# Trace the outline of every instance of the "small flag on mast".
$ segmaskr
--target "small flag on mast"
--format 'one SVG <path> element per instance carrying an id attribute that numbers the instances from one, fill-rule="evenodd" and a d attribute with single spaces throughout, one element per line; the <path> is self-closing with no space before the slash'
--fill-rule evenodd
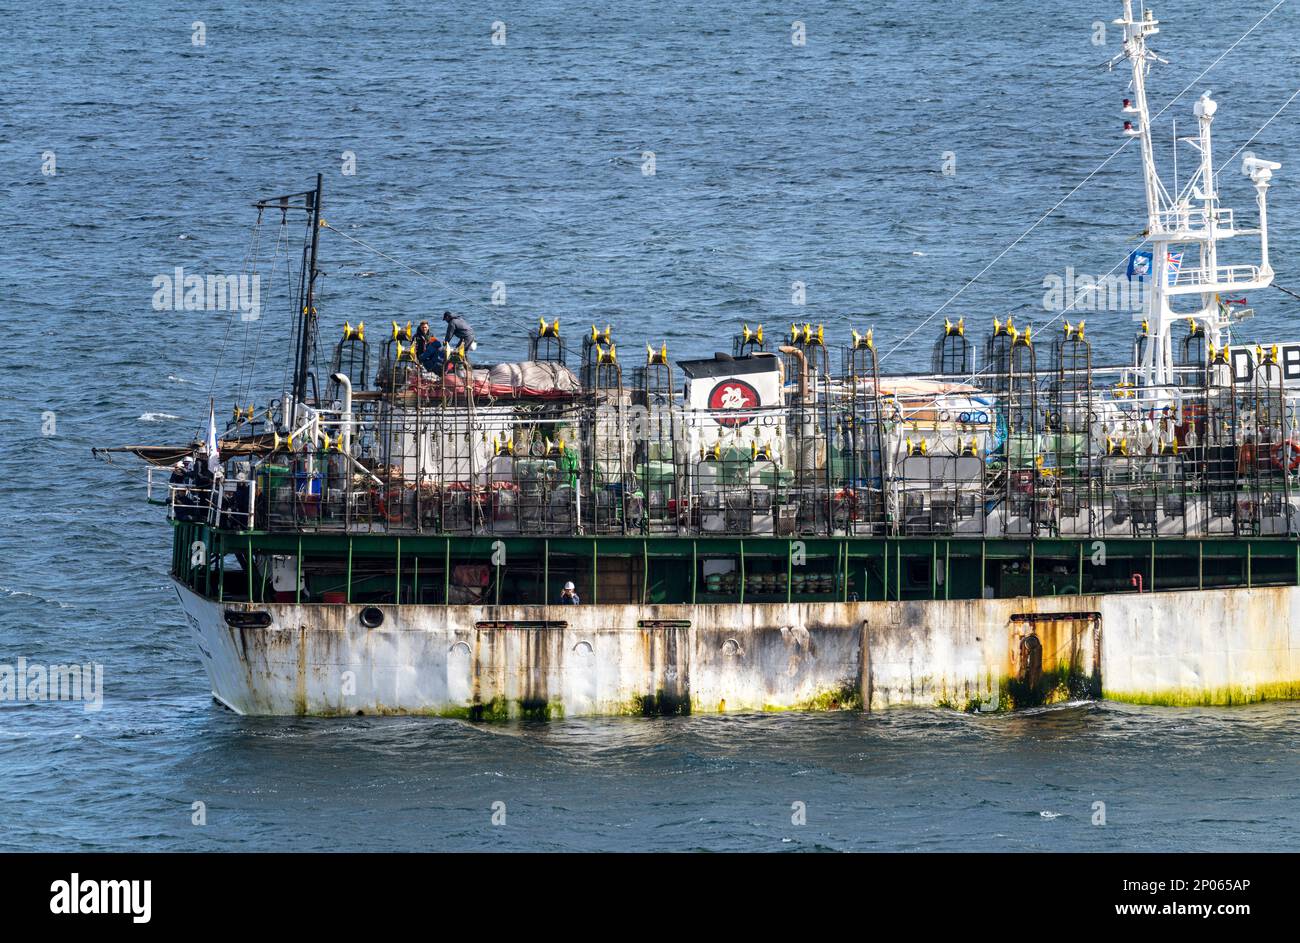
<path id="1" fill-rule="evenodd" d="M 220 466 L 220 462 L 215 421 L 214 403 L 210 399 L 210 413 L 206 444 L 208 470 L 215 474 Z"/>
<path id="2" fill-rule="evenodd" d="M 1151 270 L 1153 262 L 1153 253 L 1148 250 L 1137 250 L 1130 253 L 1127 275 L 1128 279 L 1142 281 L 1147 278 Z"/>
<path id="3" fill-rule="evenodd" d="M 1167 252 L 1167 267 L 1168 279 L 1167 284 L 1171 286 L 1176 284 L 1184 256 L 1184 252 Z"/>

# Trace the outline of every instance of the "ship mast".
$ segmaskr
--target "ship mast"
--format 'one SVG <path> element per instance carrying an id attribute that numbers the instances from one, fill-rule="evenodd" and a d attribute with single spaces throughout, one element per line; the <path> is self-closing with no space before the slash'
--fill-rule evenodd
<path id="1" fill-rule="evenodd" d="M 305 194 L 308 213 L 311 219 L 311 229 L 310 242 L 303 276 L 300 282 L 300 319 L 298 327 L 299 341 L 293 390 L 293 403 L 305 402 L 307 379 L 316 327 L 315 286 L 321 215 L 321 203 L 323 175 L 318 173 L 315 190 Z"/>
<path id="2" fill-rule="evenodd" d="M 1220 207 L 1210 128 L 1218 105 L 1206 90 L 1193 108 L 1198 124 L 1198 135 L 1181 139 L 1199 152 L 1198 170 L 1180 191 L 1171 196 L 1156 169 L 1145 80 L 1152 61 L 1163 61 L 1147 48 L 1147 38 L 1159 32 L 1158 22 L 1149 8 L 1135 19 L 1132 0 L 1124 0 L 1124 16 L 1113 23 L 1124 28 L 1124 47 L 1120 57 L 1130 60 L 1134 98 L 1123 110 L 1133 118 L 1125 123 L 1125 133 L 1140 140 L 1147 207 L 1147 235 L 1153 260 L 1145 280 L 1143 316 L 1147 329 L 1146 343 L 1136 365 L 1144 386 L 1157 387 L 1173 383 L 1171 328 L 1177 320 L 1200 321 L 1209 340 L 1217 349 L 1229 345 L 1231 322 L 1219 300 L 1220 292 L 1239 292 L 1266 287 L 1272 282 L 1273 274 L 1268 258 L 1266 195 L 1272 171 L 1281 165 L 1256 159 L 1249 151 L 1243 157 L 1243 171 L 1256 186 L 1259 229 L 1238 229 L 1232 210 Z M 1260 261 L 1258 265 L 1219 265 L 1217 241 L 1243 235 L 1260 236 Z M 1174 311 L 1170 301 L 1180 296 L 1196 297 L 1199 305 L 1193 311 Z"/>
<path id="3" fill-rule="evenodd" d="M 304 238 L 301 264 L 295 300 L 296 314 L 291 345 L 294 366 L 291 390 L 286 390 L 282 403 L 281 425 L 287 430 L 293 428 L 297 404 L 304 404 L 310 371 L 317 321 L 315 302 L 315 288 L 318 272 L 317 263 L 320 231 L 322 227 L 321 206 L 323 175 L 318 174 L 315 189 L 307 191 L 262 199 L 252 204 L 259 212 L 259 221 L 262 213 L 279 210 L 283 224 L 289 212 L 304 212 L 311 231 Z"/>

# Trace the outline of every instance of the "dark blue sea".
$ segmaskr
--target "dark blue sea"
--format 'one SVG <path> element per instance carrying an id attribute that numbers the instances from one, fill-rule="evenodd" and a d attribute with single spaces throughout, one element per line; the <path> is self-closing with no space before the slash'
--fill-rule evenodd
<path id="1" fill-rule="evenodd" d="M 1094 23 L 1118 16 L 1119 2 L 810 2 L 788 11 L 724 0 L 669 4 L 359 2 L 276 4 L 214 0 L 186 9 L 147 0 L 33 4 L 2 0 L 0 17 L 0 663 L 102 663 L 104 708 L 41 702 L 0 703 L 0 850 L 128 850 L 1282 850 L 1300 846 L 1300 704 L 1185 710 L 1084 703 L 1002 717 L 939 711 L 596 720 L 478 726 L 432 719 L 244 719 L 215 706 L 167 577 L 170 533 L 135 467 L 92 460 L 92 445 L 187 442 L 206 422 L 210 396 L 224 416 L 236 398 L 264 401 L 282 388 L 292 311 L 273 267 L 261 316 L 250 324 L 216 311 L 156 310 L 154 279 L 175 272 L 240 274 L 256 238 L 263 258 L 277 239 L 272 219 L 255 231 L 254 198 L 308 189 L 324 173 L 321 321 L 330 343 L 346 320 L 371 327 L 459 310 L 477 325 L 481 359 L 517 359 L 539 315 L 574 330 L 609 322 L 627 350 L 666 341 L 673 357 L 724 350 L 742 321 L 780 332 L 793 320 L 823 323 L 833 339 L 874 327 L 888 370 L 924 366 L 944 315 L 983 337 L 993 316 L 1042 325 L 1045 276 L 1120 271 L 1144 226 L 1136 145 L 1118 154 L 1126 73 L 1104 69 L 1120 45 L 1114 26 L 1096 46 Z M 1300 2 L 1249 0 L 1231 4 L 1168 4 L 1149 87 L 1159 118 L 1159 158 L 1168 173 L 1174 133 L 1192 134 L 1195 96 L 1213 89 L 1223 200 L 1253 218 L 1253 193 L 1232 155 L 1243 145 L 1282 164 L 1270 195 L 1277 282 L 1300 291 L 1300 102 L 1260 129 L 1300 84 Z M 1272 289 L 1258 294 L 1239 341 L 1300 341 L 1300 302 Z M 1099 361 L 1128 358 L 1135 326 L 1126 311 L 1087 315 Z"/>

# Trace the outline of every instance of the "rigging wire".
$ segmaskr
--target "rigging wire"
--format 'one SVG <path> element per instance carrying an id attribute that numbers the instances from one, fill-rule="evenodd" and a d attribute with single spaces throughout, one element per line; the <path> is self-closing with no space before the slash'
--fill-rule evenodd
<path id="1" fill-rule="evenodd" d="M 344 232 L 322 220 L 321 227 L 335 233 L 420 277 L 425 279 L 449 292 L 467 303 L 472 304 L 491 310 L 490 306 L 466 296 L 457 290 L 426 273 L 422 272 L 373 246 Z"/>
<path id="2" fill-rule="evenodd" d="M 982 269 L 881 357 L 882 361 L 905 344 L 944 310 L 1112 161 L 1132 140 L 1127 138 L 1098 166 Z M 321 220 L 321 226 L 426 280 L 468 303 L 487 309 L 487 305 L 469 297 L 436 278 Z M 251 320 L 245 326 L 244 361 L 236 387 L 236 400 L 251 393 L 255 363 L 260 351 L 260 334 L 253 335 Z M 1287 0 L 1279 1 L 1156 113 L 1151 120 L 1158 118 L 1252 33 Z M 1265 123 L 1220 166 L 1220 171 L 1257 138 L 1300 94 L 1299 87 Z M 259 212 L 257 221 L 253 228 L 252 243 L 244 261 L 245 272 L 251 266 L 255 272 L 260 254 L 260 229 L 263 215 Z M 210 399 L 214 393 L 217 378 L 231 334 L 236 309 L 228 320 L 209 390 Z M 316 320 L 308 318 L 313 334 L 314 363 L 319 370 L 322 354 L 318 344 L 319 330 Z M 276 259 L 284 243 L 287 220 L 283 216 L 271 265 L 273 278 Z M 1077 296 L 1042 327 L 1047 327 L 1059 320 L 1075 306 L 1082 296 Z M 252 368 L 248 363 L 250 336 L 256 336 Z M 1104 276 L 1112 275 L 1130 257 L 1131 251 Z M 971 379 L 989 369 L 986 365 L 971 375 Z M 1281 286 L 1275 286 L 1289 295 L 1300 296 Z M 303 329 L 302 323 L 296 320 L 299 330 Z M 1144 238 L 1139 247 L 1149 241 Z"/>
<path id="3" fill-rule="evenodd" d="M 234 396 L 236 409 L 241 402 L 241 394 L 249 367 L 249 360 L 248 353 L 251 340 L 250 333 L 252 325 L 251 319 L 245 317 L 245 327 L 239 377 L 235 385 Z M 256 224 L 254 228 L 250 253 L 252 274 L 254 276 L 253 285 L 259 284 L 256 277 L 258 262 L 260 258 L 263 211 L 259 209 Z M 245 264 L 241 272 L 241 278 L 249 275 L 249 263 L 246 258 Z M 246 316 L 246 312 L 241 312 L 241 316 Z"/>
<path id="4" fill-rule="evenodd" d="M 310 343 L 315 337 L 304 337 L 303 332 L 316 325 L 316 319 L 299 308 L 307 304 L 307 296 L 308 280 L 310 276 L 306 257 L 313 230 L 313 214 L 307 213 L 305 222 L 303 244 L 300 254 L 302 262 L 298 275 L 296 297 L 290 282 L 290 301 L 292 322 L 294 326 L 292 334 L 292 345 L 293 357 L 285 359 L 285 363 L 281 390 L 290 390 L 289 379 L 291 367 L 296 379 L 298 353 L 303 342 Z"/>
<path id="5" fill-rule="evenodd" d="M 1245 148 L 1250 146 L 1267 127 L 1300 95 L 1300 86 L 1268 119 L 1252 134 L 1248 140 L 1237 148 L 1232 155 L 1220 164 L 1219 168 L 1215 171 L 1216 177 L 1222 172 L 1223 168 L 1232 162 Z"/>
<path id="6" fill-rule="evenodd" d="M 1230 157 L 1221 164 L 1216 174 L 1220 173 L 1223 167 L 1229 164 L 1277 118 L 1300 94 L 1300 87 L 1252 134 L 1245 144 L 1241 145 Z M 1151 240 L 1145 238 L 1126 254 L 1122 260 L 1114 266 L 1104 275 L 1103 279 L 1108 277 L 1126 263 L 1132 252 L 1137 250 Z M 1047 322 L 1040 330 L 1050 326 L 1065 315 L 1076 302 L 1072 303 Z M 1300 298 L 1295 292 L 1273 283 L 1273 287 L 1277 288 L 1287 294 Z M 1075 301 L 1082 296 L 1076 295 Z"/>
<path id="7" fill-rule="evenodd" d="M 1126 138 L 1103 162 L 1036 221 L 974 276 L 881 357 L 881 361 L 896 351 L 941 313 L 982 276 L 1112 161 L 1134 138 Z M 1276 4 L 1149 119 L 1151 123 L 1158 118 L 1184 95 L 1270 16 L 1288 0 L 1279 0 Z"/>
<path id="8" fill-rule="evenodd" d="M 209 388 L 209 399 L 211 408 L 215 394 L 215 388 L 233 327 L 235 316 L 239 313 L 237 304 L 231 312 L 226 324 L 226 329 L 214 363 L 212 377 Z M 261 223 L 261 213 L 258 218 L 250 229 L 250 235 L 248 245 L 241 268 L 246 268 L 253 250 L 252 246 Z M 201 420 L 196 433 L 196 438 L 201 441 L 206 437 L 206 429 Z"/>
<path id="9" fill-rule="evenodd" d="M 285 234 L 287 227 L 286 222 L 282 222 L 281 226 L 277 230 L 277 239 L 270 258 L 267 294 L 267 298 L 273 298 L 277 266 L 278 262 L 285 251 Z M 256 368 L 260 355 L 261 340 L 264 332 L 260 330 L 255 333 L 255 342 L 248 377 L 247 385 L 243 392 L 243 399 L 251 402 L 253 395 L 253 385 L 256 375 Z M 284 257 L 286 285 L 289 278 L 287 253 Z"/>

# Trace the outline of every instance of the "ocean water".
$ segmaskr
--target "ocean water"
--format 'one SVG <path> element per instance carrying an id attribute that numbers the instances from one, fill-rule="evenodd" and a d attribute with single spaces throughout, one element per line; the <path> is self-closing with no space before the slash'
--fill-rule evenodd
<path id="1" fill-rule="evenodd" d="M 215 0 L 196 13 L 149 1 L 38 6 L 0 1 L 0 497 L 0 663 L 103 664 L 103 710 L 65 703 L 0 703 L 0 849 L 1015 849 L 1287 849 L 1298 845 L 1296 704 L 1188 711 L 1087 703 L 998 718 L 909 710 L 875 714 L 621 719 L 479 726 L 425 719 L 241 719 L 214 706 L 167 578 L 168 531 L 133 468 L 92 461 L 92 445 L 186 442 L 204 423 L 210 396 L 220 409 L 281 389 L 291 320 L 281 269 L 263 260 L 265 307 L 253 323 L 220 312 L 155 310 L 155 277 L 173 273 L 240 274 L 254 240 L 274 260 L 275 224 L 254 230 L 253 198 L 305 189 L 325 173 L 325 215 L 334 231 L 323 238 L 321 316 L 328 341 L 346 320 L 374 325 L 460 310 L 477 324 L 484 359 L 517 357 L 538 315 L 575 328 L 608 321 L 628 349 L 666 341 L 674 357 L 725 349 L 738 324 L 824 323 L 834 338 L 873 326 L 890 369 L 924 362 L 943 316 L 965 316 L 978 337 L 996 315 L 1046 327 L 1044 276 L 1118 271 L 1143 226 L 1136 147 L 1118 148 L 1126 78 L 1103 67 L 1119 46 L 1115 29 L 1094 46 L 1094 22 L 1114 19 L 1120 4 L 946 3 L 807 4 L 796 14 L 733 2 L 644 5 L 506 3 L 487 6 L 346 0 L 287 8 Z M 1260 128 L 1300 85 L 1300 11 L 1296 2 L 1168 6 L 1149 87 L 1160 118 L 1164 167 L 1175 131 L 1191 133 L 1194 96 L 1213 89 L 1224 201 L 1253 216 L 1253 193 L 1230 157 L 1242 145 L 1281 162 L 1269 207 L 1277 282 L 1300 290 L 1300 104 Z M 1238 331 L 1240 341 L 1295 341 L 1300 302 L 1273 290 L 1249 299 L 1258 313 Z M 1099 361 L 1125 359 L 1135 327 L 1128 312 L 1087 313 Z M 1203 77 L 1199 74 L 1263 17 L 1263 21 Z M 806 45 L 791 43 L 794 20 L 804 23 Z"/>

